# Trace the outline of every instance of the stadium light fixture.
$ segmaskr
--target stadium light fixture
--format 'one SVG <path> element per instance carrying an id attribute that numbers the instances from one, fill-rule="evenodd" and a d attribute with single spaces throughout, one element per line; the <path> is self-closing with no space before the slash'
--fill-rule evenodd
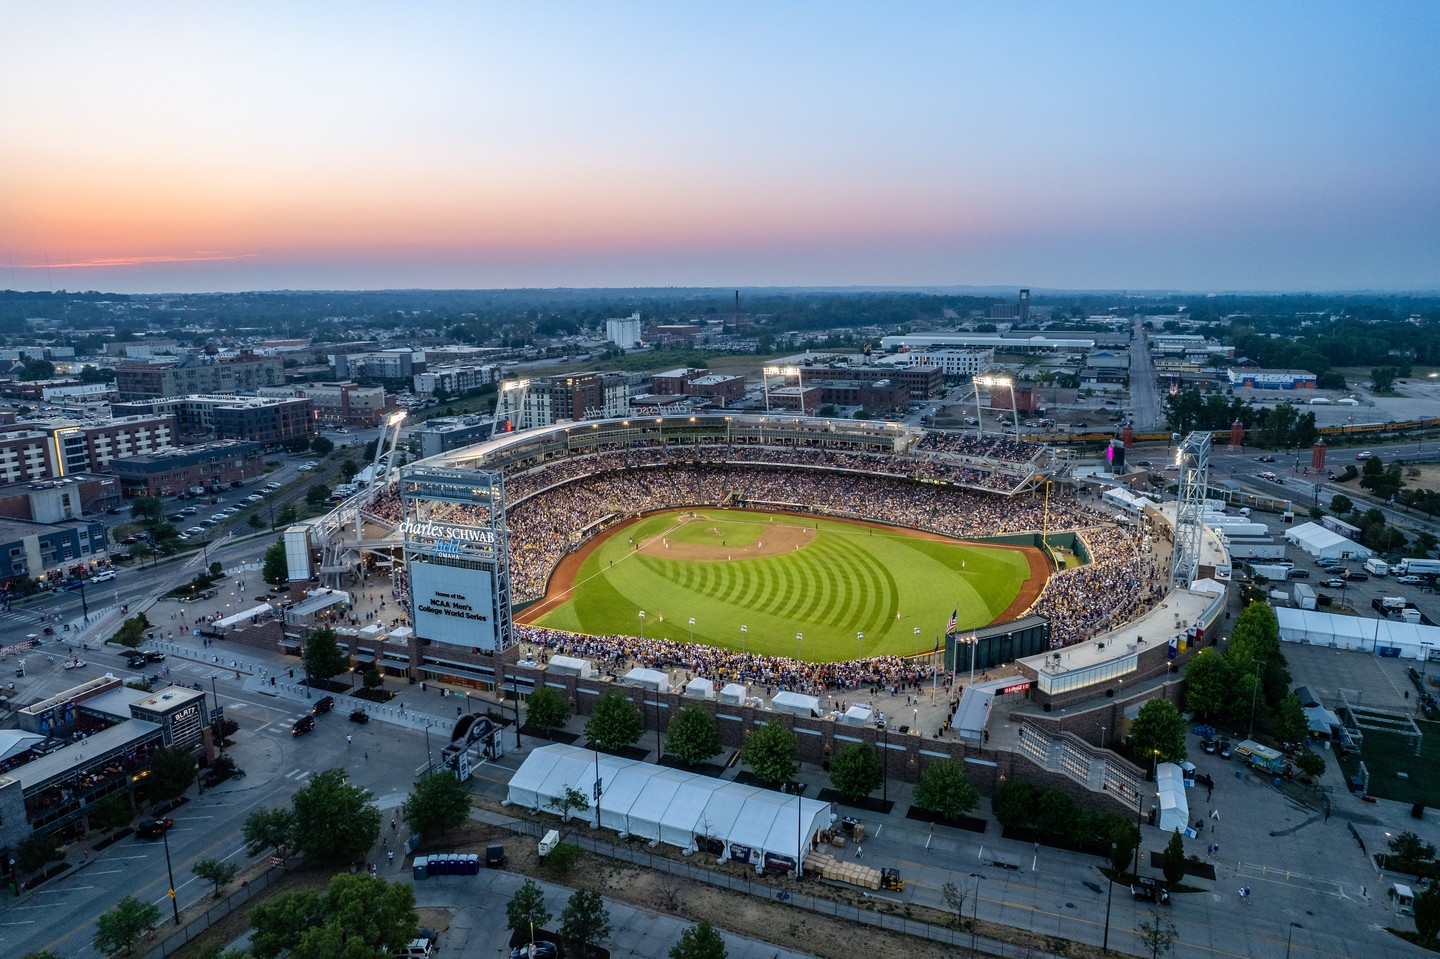
<path id="1" fill-rule="evenodd" d="M 409 411 L 401 410 L 389 415 L 386 420 L 387 427 L 396 427 L 406 419 Z"/>
<path id="2" fill-rule="evenodd" d="M 1009 388 L 1013 387 L 1013 378 L 1005 376 L 981 376 L 973 378 L 976 385 L 983 386 L 989 388 Z"/>

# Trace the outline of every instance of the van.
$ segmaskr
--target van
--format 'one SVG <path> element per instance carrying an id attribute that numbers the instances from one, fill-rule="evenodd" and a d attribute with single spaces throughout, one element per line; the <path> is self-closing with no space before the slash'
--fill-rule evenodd
<path id="1" fill-rule="evenodd" d="M 415 938 L 392 954 L 397 959 L 430 959 L 433 951 L 431 941 L 427 938 Z"/>

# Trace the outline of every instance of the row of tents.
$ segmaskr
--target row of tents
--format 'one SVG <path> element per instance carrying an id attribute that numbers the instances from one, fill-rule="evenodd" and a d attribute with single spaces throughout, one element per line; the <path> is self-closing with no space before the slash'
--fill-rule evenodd
<path id="1" fill-rule="evenodd" d="M 831 804 L 697 774 L 600 753 L 565 744 L 556 744 L 534 749 L 510 780 L 506 802 L 535 810 L 552 809 L 572 789 L 583 795 L 593 805 L 583 816 L 593 824 L 597 775 L 600 783 L 599 825 L 622 834 L 676 846 L 688 852 L 723 845 L 718 858 L 739 860 L 754 865 L 758 872 L 766 867 L 792 869 L 812 847 L 812 838 L 831 823 Z"/>

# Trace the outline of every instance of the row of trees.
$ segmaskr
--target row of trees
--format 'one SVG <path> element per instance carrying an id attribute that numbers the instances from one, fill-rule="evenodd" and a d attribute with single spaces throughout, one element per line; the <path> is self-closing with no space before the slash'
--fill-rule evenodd
<path id="1" fill-rule="evenodd" d="M 756 728 L 748 734 L 740 756 L 760 780 L 774 784 L 790 782 L 799 767 L 798 743 L 791 728 L 774 722 Z M 949 819 L 961 818 L 978 804 L 978 793 L 966 777 L 963 764 L 952 760 L 935 760 L 928 765 L 916 789 L 915 804 Z M 715 718 L 699 704 L 687 704 L 676 711 L 666 730 L 663 749 L 693 767 L 723 751 Z M 588 740 L 601 750 L 616 751 L 638 742 L 644 731 L 641 713 L 618 689 L 601 694 L 585 727 Z M 846 743 L 830 760 L 829 777 L 834 788 L 850 801 L 867 795 L 882 785 L 885 774 L 875 747 L 866 743 Z M 544 732 L 564 725 L 570 718 L 569 706 L 558 691 L 542 687 L 529 698 L 529 724 Z M 564 815 L 589 808 L 589 800 L 578 792 L 555 806 Z"/>
<path id="2" fill-rule="evenodd" d="M 1203 394 L 1197 389 L 1191 388 L 1167 396 L 1164 403 L 1164 412 L 1167 428 L 1175 432 L 1186 433 L 1194 430 L 1227 431 L 1237 419 L 1248 428 L 1247 442 L 1251 445 L 1269 448 L 1303 448 L 1312 445 L 1319 435 L 1314 412 L 1301 412 L 1293 405 L 1285 404 L 1263 411 L 1231 395 L 1216 393 Z"/>
<path id="3" fill-rule="evenodd" d="M 611 920 L 601 895 L 581 888 L 570 895 L 560 915 L 559 935 L 570 955 L 586 956 L 590 946 L 602 944 L 610 937 L 612 930 Z M 536 929 L 543 929 L 555 918 L 546 905 L 542 887 L 528 878 L 506 904 L 507 926 L 513 931 L 533 941 Z M 723 938 L 707 921 L 703 921 L 682 931 L 681 936 L 668 952 L 669 959 L 726 959 L 727 953 Z"/>

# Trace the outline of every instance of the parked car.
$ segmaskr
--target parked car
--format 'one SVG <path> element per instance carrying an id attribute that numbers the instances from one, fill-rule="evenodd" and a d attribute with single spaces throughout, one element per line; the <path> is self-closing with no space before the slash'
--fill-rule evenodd
<path id="1" fill-rule="evenodd" d="M 1321 586 L 1329 588 L 1342 588 L 1346 585 L 1344 580 L 1339 578 L 1332 578 L 1322 581 Z"/>
<path id="2" fill-rule="evenodd" d="M 353 723 L 362 724 L 368 723 L 370 718 L 368 713 L 361 709 L 355 709 L 349 715 L 349 721 Z"/>
<path id="3" fill-rule="evenodd" d="M 1351 582 L 1356 582 L 1367 581 L 1369 578 L 1369 574 L 1357 571 L 1348 571 L 1344 574 L 1343 578 Z"/>
<path id="4" fill-rule="evenodd" d="M 1369 451 L 1362 451 L 1356 455 L 1356 461 L 1364 461 L 1373 458 L 1373 452 Z"/>
<path id="5" fill-rule="evenodd" d="M 332 696 L 326 695 L 317 700 L 312 707 L 312 715 L 318 715 L 330 712 L 334 709 L 335 702 Z"/>
<path id="6" fill-rule="evenodd" d="M 558 955 L 558 948 L 554 942 L 544 941 L 538 941 L 532 944 L 522 944 L 513 948 L 510 953 L 510 959 L 555 959 Z"/>
<path id="7" fill-rule="evenodd" d="M 246 501 L 253 503 L 261 502 L 264 498 L 264 497 L 258 494 L 252 494 L 246 497 Z"/>
<path id="8" fill-rule="evenodd" d="M 127 657 L 126 666 L 133 669 L 144 668 L 146 664 L 146 659 L 142 654 L 136 653 L 132 653 Z"/>
<path id="9" fill-rule="evenodd" d="M 1423 582 L 1423 577 L 1416 575 L 1407 575 L 1398 577 L 1395 581 L 1400 584 L 1413 585 L 1417 585 Z"/>
<path id="10" fill-rule="evenodd" d="M 1218 748 L 1216 741 L 1208 739 L 1203 739 L 1200 744 L 1202 751 L 1207 754 L 1214 754 Z"/>
<path id="11" fill-rule="evenodd" d="M 140 653 L 144 658 L 146 662 L 155 663 L 166 661 L 166 654 L 158 650 L 145 650 Z"/>
<path id="12" fill-rule="evenodd" d="M 1292 579 L 1304 579 L 1310 577 L 1310 571 L 1302 568 L 1291 568 L 1287 576 Z"/>
<path id="13" fill-rule="evenodd" d="M 1156 902 L 1163 905 L 1170 905 L 1170 899 L 1167 890 L 1152 877 L 1137 877 L 1136 881 L 1131 887 L 1132 896 L 1136 901 L 1149 902 Z"/>
<path id="14" fill-rule="evenodd" d="M 91 578 L 91 582 L 104 582 L 114 580 L 117 575 L 115 570 L 102 570 L 94 574 Z"/>
<path id="15" fill-rule="evenodd" d="M 159 838 L 175 824 L 172 818 L 167 817 L 148 820 L 136 828 L 136 834 L 141 838 L 152 840 Z"/>
<path id="16" fill-rule="evenodd" d="M 312 732 L 315 726 L 315 721 L 313 716 L 304 716 L 294 722 L 292 726 L 292 736 L 300 736 Z"/>

